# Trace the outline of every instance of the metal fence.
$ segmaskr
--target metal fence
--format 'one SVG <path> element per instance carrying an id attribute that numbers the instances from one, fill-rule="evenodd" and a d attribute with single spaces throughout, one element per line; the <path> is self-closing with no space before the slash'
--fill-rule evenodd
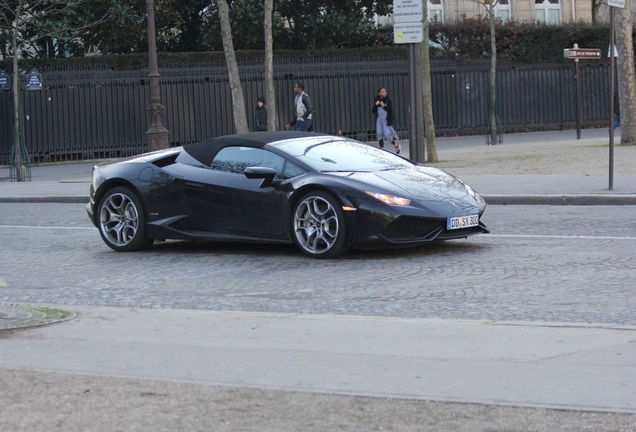
<path id="1" fill-rule="evenodd" d="M 88 70 L 41 70 L 44 88 L 40 90 L 21 90 L 26 144 L 34 162 L 77 160 L 133 155 L 147 150 L 145 133 L 150 123 L 147 108 L 150 92 L 147 70 L 123 71 L 96 68 Z M 277 128 L 281 129 L 292 119 L 293 82 L 302 81 L 315 106 L 314 122 L 317 131 L 331 133 L 339 132 L 364 140 L 373 140 L 375 127 L 371 107 L 378 88 L 386 87 L 396 107 L 396 129 L 404 139 L 408 134 L 409 109 L 408 66 L 406 58 L 300 61 L 275 64 L 275 80 Z M 497 109 L 504 133 L 529 131 L 571 129 L 575 127 L 574 65 L 499 65 L 497 73 Z M 162 102 L 166 109 L 165 123 L 170 132 L 170 145 L 179 145 L 234 132 L 231 96 L 225 63 L 160 69 Z M 446 61 L 432 64 L 433 113 L 438 136 L 484 134 L 487 116 L 489 67 L 486 63 L 457 63 Z M 609 66 L 599 62 L 581 62 L 580 71 L 583 127 L 609 125 Z M 248 111 L 248 121 L 253 124 L 256 99 L 264 94 L 264 73 L 262 64 L 247 64 L 239 67 Z M 11 145 L 13 116 L 11 91 L 0 92 L 0 164 L 8 164 Z"/>

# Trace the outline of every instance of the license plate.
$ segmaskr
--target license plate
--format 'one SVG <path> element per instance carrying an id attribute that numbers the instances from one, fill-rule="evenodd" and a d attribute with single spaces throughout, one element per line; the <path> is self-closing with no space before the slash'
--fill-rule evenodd
<path id="1" fill-rule="evenodd" d="M 477 226 L 479 225 L 479 215 L 467 215 L 469 216 L 464 216 L 448 218 L 447 223 L 447 229 L 450 230 L 466 228 Z"/>

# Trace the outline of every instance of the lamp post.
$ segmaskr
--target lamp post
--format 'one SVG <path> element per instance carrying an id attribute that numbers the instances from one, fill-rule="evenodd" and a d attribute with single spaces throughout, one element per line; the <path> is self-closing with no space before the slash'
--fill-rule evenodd
<path id="1" fill-rule="evenodd" d="M 150 106 L 147 108 L 151 118 L 151 124 L 146 133 L 148 148 L 151 151 L 169 148 L 168 131 L 163 124 L 163 118 L 165 111 L 165 107 L 161 104 L 157 54 L 155 23 L 154 10 L 154 0 L 147 0 L 148 32 L 149 56 L 149 64 L 150 100 Z"/>

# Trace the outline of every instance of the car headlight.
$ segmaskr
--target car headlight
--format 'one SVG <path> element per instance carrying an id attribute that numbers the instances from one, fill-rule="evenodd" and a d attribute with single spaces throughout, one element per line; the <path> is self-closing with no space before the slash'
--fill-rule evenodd
<path id="1" fill-rule="evenodd" d="M 486 207 L 486 203 L 484 199 L 471 187 L 465 183 L 462 182 L 466 190 L 471 197 L 476 200 L 477 204 L 479 207 L 479 211 L 482 212 Z"/>
<path id="2" fill-rule="evenodd" d="M 387 194 L 383 194 L 374 192 L 364 191 L 369 195 L 382 202 L 389 205 L 400 206 L 408 206 L 411 204 L 411 200 L 406 198 L 391 195 Z"/>

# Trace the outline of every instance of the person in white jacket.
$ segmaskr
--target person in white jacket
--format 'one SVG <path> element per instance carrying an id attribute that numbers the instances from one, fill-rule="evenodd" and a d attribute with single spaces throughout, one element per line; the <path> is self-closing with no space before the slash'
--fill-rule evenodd
<path id="1" fill-rule="evenodd" d="M 286 129 L 288 130 L 292 128 L 297 131 L 312 131 L 313 115 L 313 108 L 310 97 L 304 92 L 304 83 L 299 82 L 294 85 L 295 96 L 294 103 L 295 115 L 292 121 L 286 125 Z"/>

